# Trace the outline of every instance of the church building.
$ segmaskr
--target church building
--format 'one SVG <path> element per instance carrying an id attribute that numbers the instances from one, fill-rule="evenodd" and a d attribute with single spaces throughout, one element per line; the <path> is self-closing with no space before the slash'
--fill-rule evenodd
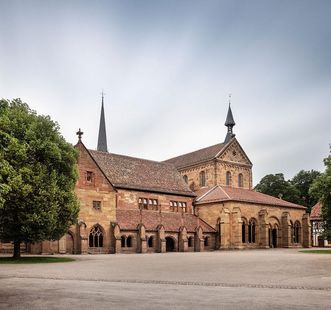
<path id="1" fill-rule="evenodd" d="M 33 253 L 70 253 L 74 254 L 113 253 L 128 253 L 209 251 L 222 249 L 310 247 L 310 221 L 305 207 L 254 191 L 252 187 L 252 163 L 239 143 L 233 132 L 235 121 L 229 104 L 226 122 L 227 132 L 223 142 L 161 162 L 148 160 L 115 154 L 108 151 L 104 110 L 103 96 L 97 150 L 90 150 L 84 146 L 81 129 L 77 132 L 78 142 L 75 147 L 80 151 L 77 167 L 79 176 L 75 191 L 80 203 L 80 209 L 78 223 L 72 227 L 64 237 L 57 241 L 45 241 L 27 246 L 27 251 Z"/>

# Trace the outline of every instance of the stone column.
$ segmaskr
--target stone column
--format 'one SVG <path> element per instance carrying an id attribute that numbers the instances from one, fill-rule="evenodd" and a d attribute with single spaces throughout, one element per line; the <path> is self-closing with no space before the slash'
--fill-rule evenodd
<path id="1" fill-rule="evenodd" d="M 179 235 L 179 251 L 182 252 L 187 252 L 188 250 L 188 244 L 187 231 L 186 227 L 181 227 Z"/>
<path id="2" fill-rule="evenodd" d="M 140 224 L 138 229 L 137 252 L 140 253 L 147 253 L 147 248 L 146 231 L 145 226 L 142 224 Z"/>
<path id="3" fill-rule="evenodd" d="M 195 250 L 196 252 L 200 252 L 204 251 L 204 241 L 202 228 L 200 226 L 196 228 L 195 235 L 195 244 L 194 242 Z"/>
<path id="4" fill-rule="evenodd" d="M 157 252 L 161 253 L 165 253 L 166 251 L 166 243 L 165 234 L 165 230 L 163 225 L 159 225 L 158 227 L 157 236 Z"/>
<path id="5" fill-rule="evenodd" d="M 302 220 L 302 246 L 307 248 L 311 247 L 311 230 L 310 217 L 308 213 L 307 213 L 303 215 Z"/>
<path id="6" fill-rule="evenodd" d="M 242 235 L 241 237 L 242 231 L 242 224 L 243 222 L 241 218 L 241 211 L 239 207 L 234 207 L 231 214 L 232 219 L 231 224 L 232 222 L 231 228 L 232 232 L 231 237 L 231 247 L 234 248 L 238 249 L 243 248 L 242 243 Z"/>
<path id="7" fill-rule="evenodd" d="M 220 242 L 220 249 L 226 249 L 230 248 L 230 237 L 231 233 L 230 226 L 230 212 L 227 208 L 223 208 L 221 212 L 220 223 L 220 236 L 219 234 Z"/>
<path id="8" fill-rule="evenodd" d="M 290 247 L 291 243 L 291 227 L 289 213 L 287 212 L 283 212 L 281 219 L 281 223 L 282 229 L 281 227 L 282 235 L 282 247 L 286 248 Z"/>
<path id="9" fill-rule="evenodd" d="M 80 254 L 88 254 L 88 235 L 87 228 L 86 224 L 82 221 L 80 221 L 79 224 L 79 232 L 78 239 L 80 239 Z"/>
<path id="10" fill-rule="evenodd" d="M 111 253 L 120 253 L 122 252 L 121 239 L 120 227 L 119 226 L 117 223 L 111 223 L 110 228 L 111 226 L 111 244 L 112 242 L 111 249 Z"/>
<path id="11" fill-rule="evenodd" d="M 258 244 L 260 248 L 269 248 L 269 224 L 267 221 L 267 216 L 268 214 L 266 209 L 263 209 L 259 211 L 258 218 L 258 226 L 257 228 L 259 232 L 258 237 Z"/>

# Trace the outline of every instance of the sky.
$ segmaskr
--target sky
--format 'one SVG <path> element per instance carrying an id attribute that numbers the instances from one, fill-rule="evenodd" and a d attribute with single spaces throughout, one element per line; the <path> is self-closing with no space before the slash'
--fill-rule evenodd
<path id="1" fill-rule="evenodd" d="M 82 140 L 88 148 L 96 149 L 101 105 L 101 92 L 105 91 L 105 108 L 109 152 L 155 160 L 163 160 L 224 141 L 226 130 L 224 124 L 228 107 L 228 95 L 232 93 L 231 106 L 236 123 L 234 133 L 253 164 L 253 181 L 256 185 L 265 174 L 283 173 L 288 180 L 302 169 L 324 170 L 323 159 L 328 155 L 331 134 L 331 1 L 315 0 L 268 0 L 190 1 L 178 0 L 63 1 L 32 1 L 0 0 L 0 98 L 10 99 L 20 98 L 40 114 L 48 115 L 60 125 L 62 135 L 73 145 L 77 142 L 76 132 L 80 127 L 84 133 Z"/>

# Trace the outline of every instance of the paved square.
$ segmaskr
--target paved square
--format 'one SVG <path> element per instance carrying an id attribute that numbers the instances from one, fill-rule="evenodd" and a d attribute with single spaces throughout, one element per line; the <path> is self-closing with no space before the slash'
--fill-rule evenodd
<path id="1" fill-rule="evenodd" d="M 191 253 L 146 254 L 75 256 L 76 262 L 68 263 L 22 265 L 0 265 L 0 309 L 174 309 L 331 309 L 331 256 L 320 254 L 304 254 L 295 249 L 276 249 L 274 250 L 257 250 Z"/>

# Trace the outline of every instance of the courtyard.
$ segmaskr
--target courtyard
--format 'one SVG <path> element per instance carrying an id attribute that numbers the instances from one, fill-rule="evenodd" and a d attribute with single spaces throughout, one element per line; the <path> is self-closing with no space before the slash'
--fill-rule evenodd
<path id="1" fill-rule="evenodd" d="M 171 309 L 314 309 L 329 309 L 331 304 L 331 255 L 302 253 L 300 249 L 274 249 L 267 250 L 223 251 L 192 253 L 89 255 L 71 256 L 77 261 L 67 263 L 45 264 L 0 265 L 0 309 Z"/>

